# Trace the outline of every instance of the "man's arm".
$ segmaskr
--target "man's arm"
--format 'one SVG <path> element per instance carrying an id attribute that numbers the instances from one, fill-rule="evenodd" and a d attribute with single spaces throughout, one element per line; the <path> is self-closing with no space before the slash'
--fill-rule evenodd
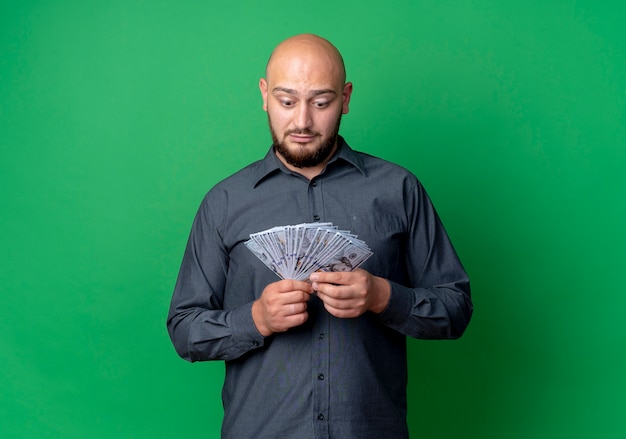
<path id="1" fill-rule="evenodd" d="M 344 318 L 356 317 L 368 311 L 379 315 L 382 323 L 408 336 L 429 339 L 458 338 L 463 334 L 470 320 L 473 308 L 468 277 L 431 202 L 423 188 L 415 179 L 404 188 L 408 216 L 410 223 L 407 231 L 405 252 L 400 259 L 405 264 L 408 280 L 402 283 L 387 280 L 360 269 L 350 272 L 320 272 L 310 275 L 313 286 L 329 312 L 337 317 Z"/>
<path id="2" fill-rule="evenodd" d="M 429 339 L 457 338 L 461 336 L 468 324 L 472 313 L 472 306 L 469 296 L 469 283 L 466 292 L 462 282 L 456 285 L 433 287 L 429 289 L 421 288 L 411 289 L 373 275 L 363 270 L 358 269 L 353 272 L 321 272 L 310 275 L 314 289 L 322 300 L 327 311 L 338 318 L 355 318 L 368 311 L 378 314 L 383 323 L 408 336 Z"/>
<path id="3" fill-rule="evenodd" d="M 306 305 L 312 291 L 309 283 L 300 281 L 284 280 L 271 283 L 266 286 L 258 299 L 229 310 L 223 309 L 224 295 L 230 255 L 221 238 L 221 234 L 215 224 L 224 223 L 223 219 L 212 213 L 207 196 L 201 205 L 192 227 L 172 299 L 167 324 L 170 337 L 179 355 L 190 361 L 217 360 L 231 360 L 264 345 L 265 337 L 301 324 L 307 319 Z"/>
<path id="4" fill-rule="evenodd" d="M 253 322 L 250 303 L 228 310 L 222 309 L 229 261 L 228 251 L 221 239 L 217 225 L 222 220 L 211 210 L 210 195 L 207 195 L 201 204 L 194 220 L 173 294 L 167 321 L 167 328 L 174 347 L 180 356 L 189 361 L 220 360 L 228 360 L 236 358 L 249 351 L 263 346 L 265 338 L 260 334 Z"/>

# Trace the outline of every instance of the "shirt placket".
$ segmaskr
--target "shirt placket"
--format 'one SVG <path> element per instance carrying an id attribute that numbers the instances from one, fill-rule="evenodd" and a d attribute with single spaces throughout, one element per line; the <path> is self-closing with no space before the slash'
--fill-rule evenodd
<path id="1" fill-rule="evenodd" d="M 329 438 L 329 422 L 330 416 L 329 407 L 330 397 L 329 348 L 329 317 L 327 312 L 323 309 L 323 305 L 319 303 L 321 309 L 314 325 L 312 334 L 313 358 L 312 378 L 313 382 L 313 409 L 315 438 Z"/>
<path id="2" fill-rule="evenodd" d="M 309 212 L 310 218 L 312 222 L 318 222 L 323 218 L 322 180 L 315 178 L 309 182 L 308 191 Z"/>
<path id="3" fill-rule="evenodd" d="M 329 321 L 329 316 L 320 301 L 315 298 L 312 300 L 317 300 L 316 305 L 320 308 L 313 326 L 312 337 L 312 374 L 311 378 L 313 382 L 313 417 L 315 438 L 329 438 L 329 407 L 330 395 L 329 350 L 330 346 Z M 322 185 L 320 180 L 314 179 L 309 183 L 308 196 L 310 217 L 313 222 L 323 221 L 323 208 Z"/>

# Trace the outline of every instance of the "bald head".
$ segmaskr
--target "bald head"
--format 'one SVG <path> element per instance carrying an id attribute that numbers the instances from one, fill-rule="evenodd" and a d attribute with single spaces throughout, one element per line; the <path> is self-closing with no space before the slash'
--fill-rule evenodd
<path id="1" fill-rule="evenodd" d="M 278 72 L 282 74 L 288 70 L 295 74 L 304 75 L 311 74 L 315 69 L 317 74 L 326 75 L 327 79 L 343 87 L 346 80 L 346 75 L 344 61 L 338 49 L 326 39 L 312 34 L 303 34 L 289 38 L 278 45 L 271 54 L 266 69 L 266 78 L 271 82 L 272 76 Z"/>

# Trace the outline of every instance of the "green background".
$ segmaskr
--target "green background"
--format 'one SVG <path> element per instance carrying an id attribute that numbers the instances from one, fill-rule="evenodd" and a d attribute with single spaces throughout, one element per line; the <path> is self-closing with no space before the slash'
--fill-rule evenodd
<path id="1" fill-rule="evenodd" d="M 164 330 L 167 309 L 191 222 L 202 196 L 213 184 L 264 154 L 270 141 L 257 84 L 271 49 L 284 38 L 300 32 L 316 32 L 332 40 L 344 54 L 354 91 L 350 114 L 344 117 L 342 131 L 353 147 L 399 163 L 415 172 L 429 191 L 471 277 L 476 311 L 466 335 L 458 341 L 410 341 L 409 423 L 413 437 L 518 438 L 619 438 L 626 436 L 626 314 L 625 273 L 626 59 L 625 2 L 586 0 L 345 1 L 327 0 L 306 3 L 238 1 L 2 1 L 0 10 L 0 436 L 6 438 L 125 438 L 220 437 L 222 363 L 188 364 L 177 357 Z"/>

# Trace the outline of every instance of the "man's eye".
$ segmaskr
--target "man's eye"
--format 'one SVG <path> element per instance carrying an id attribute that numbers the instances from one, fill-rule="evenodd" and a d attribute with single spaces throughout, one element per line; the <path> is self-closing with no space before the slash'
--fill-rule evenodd
<path id="1" fill-rule="evenodd" d="M 312 104 L 317 108 L 325 108 L 330 104 L 326 101 L 317 101 Z"/>
<path id="2" fill-rule="evenodd" d="M 294 105 L 294 101 L 288 100 L 281 100 L 281 103 L 283 106 L 288 108 L 293 106 Z"/>

